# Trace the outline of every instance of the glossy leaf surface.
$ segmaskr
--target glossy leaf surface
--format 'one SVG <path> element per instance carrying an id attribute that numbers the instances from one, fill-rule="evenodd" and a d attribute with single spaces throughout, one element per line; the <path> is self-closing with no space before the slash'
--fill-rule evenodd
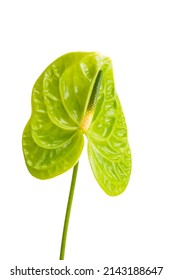
<path id="1" fill-rule="evenodd" d="M 98 53 L 69 53 L 59 58 L 47 67 L 35 83 L 32 93 L 32 114 L 24 130 L 23 137 L 23 150 L 27 167 L 31 174 L 36 177 L 42 179 L 46 179 L 54 177 L 66 171 L 75 165 L 78 161 L 83 148 L 84 140 L 83 134 L 86 134 L 88 141 L 88 152 L 90 164 L 95 177 L 102 189 L 109 195 L 117 195 L 124 191 L 128 183 L 131 170 L 131 155 L 127 137 L 127 131 L 125 119 L 119 99 L 115 90 L 112 66 L 110 59 L 102 56 Z"/>

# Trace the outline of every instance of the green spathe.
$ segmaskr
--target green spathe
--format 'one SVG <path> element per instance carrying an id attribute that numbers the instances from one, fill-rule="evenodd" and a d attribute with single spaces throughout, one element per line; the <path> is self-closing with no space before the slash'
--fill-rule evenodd
<path id="1" fill-rule="evenodd" d="M 63 55 L 48 66 L 35 83 L 32 93 L 32 113 L 23 133 L 23 150 L 26 163 L 28 169 L 32 175 L 40 179 L 46 179 L 51 178 L 63 173 L 73 167 L 78 161 L 83 149 L 84 141 L 84 133 L 87 137 L 88 141 L 88 154 L 91 167 L 95 177 L 101 188 L 109 195 L 113 196 L 118 195 L 124 191 L 128 183 L 131 171 L 131 155 L 127 137 L 127 128 L 122 108 L 115 89 L 111 60 L 95 52 L 91 53 L 76 52 Z M 91 105 L 91 99 L 93 89 L 99 73 L 102 73 L 99 83 L 97 97 Z"/>

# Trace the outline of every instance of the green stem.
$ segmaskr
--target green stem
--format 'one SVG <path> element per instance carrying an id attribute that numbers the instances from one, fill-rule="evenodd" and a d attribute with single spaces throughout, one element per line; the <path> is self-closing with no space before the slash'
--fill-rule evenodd
<path id="1" fill-rule="evenodd" d="M 66 211 L 66 215 L 65 216 L 63 232 L 62 236 L 61 247 L 59 260 L 64 260 L 65 251 L 66 243 L 68 228 L 68 227 L 70 216 L 72 204 L 74 192 L 76 180 L 78 168 L 79 161 L 75 166 L 74 165 L 72 177 L 70 190 L 68 200 Z"/>

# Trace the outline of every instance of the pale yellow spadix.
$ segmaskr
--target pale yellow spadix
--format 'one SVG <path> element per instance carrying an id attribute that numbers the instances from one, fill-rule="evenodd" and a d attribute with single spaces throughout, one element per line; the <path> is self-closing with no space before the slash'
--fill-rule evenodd
<path id="1" fill-rule="evenodd" d="M 85 133 L 88 129 L 89 128 L 92 121 L 92 120 L 94 113 L 97 100 L 98 95 L 99 93 L 102 77 L 102 70 L 100 70 L 97 75 L 90 98 L 88 104 L 86 111 L 86 113 L 85 113 L 80 126 L 81 130 L 81 131 Z"/>

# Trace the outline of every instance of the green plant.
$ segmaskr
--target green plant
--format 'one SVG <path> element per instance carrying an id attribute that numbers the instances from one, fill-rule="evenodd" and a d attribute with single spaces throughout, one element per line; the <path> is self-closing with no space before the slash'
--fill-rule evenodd
<path id="1" fill-rule="evenodd" d="M 60 259 L 64 259 L 65 245 L 72 201 L 77 172 L 79 158 L 83 149 L 85 133 L 88 140 L 88 151 L 89 161 L 94 175 L 99 185 L 108 195 L 113 196 L 118 195 L 124 191 L 128 183 L 131 171 L 131 154 L 127 137 L 127 129 L 125 119 L 119 99 L 115 89 L 112 66 L 111 60 L 95 52 L 92 53 L 74 52 L 62 56 L 49 65 L 37 80 L 33 88 L 32 95 L 32 113 L 23 133 L 23 151 L 27 167 L 30 173 L 35 177 L 41 179 L 48 179 L 57 176 L 74 167 L 72 180 L 64 227 L 60 257 Z"/>

